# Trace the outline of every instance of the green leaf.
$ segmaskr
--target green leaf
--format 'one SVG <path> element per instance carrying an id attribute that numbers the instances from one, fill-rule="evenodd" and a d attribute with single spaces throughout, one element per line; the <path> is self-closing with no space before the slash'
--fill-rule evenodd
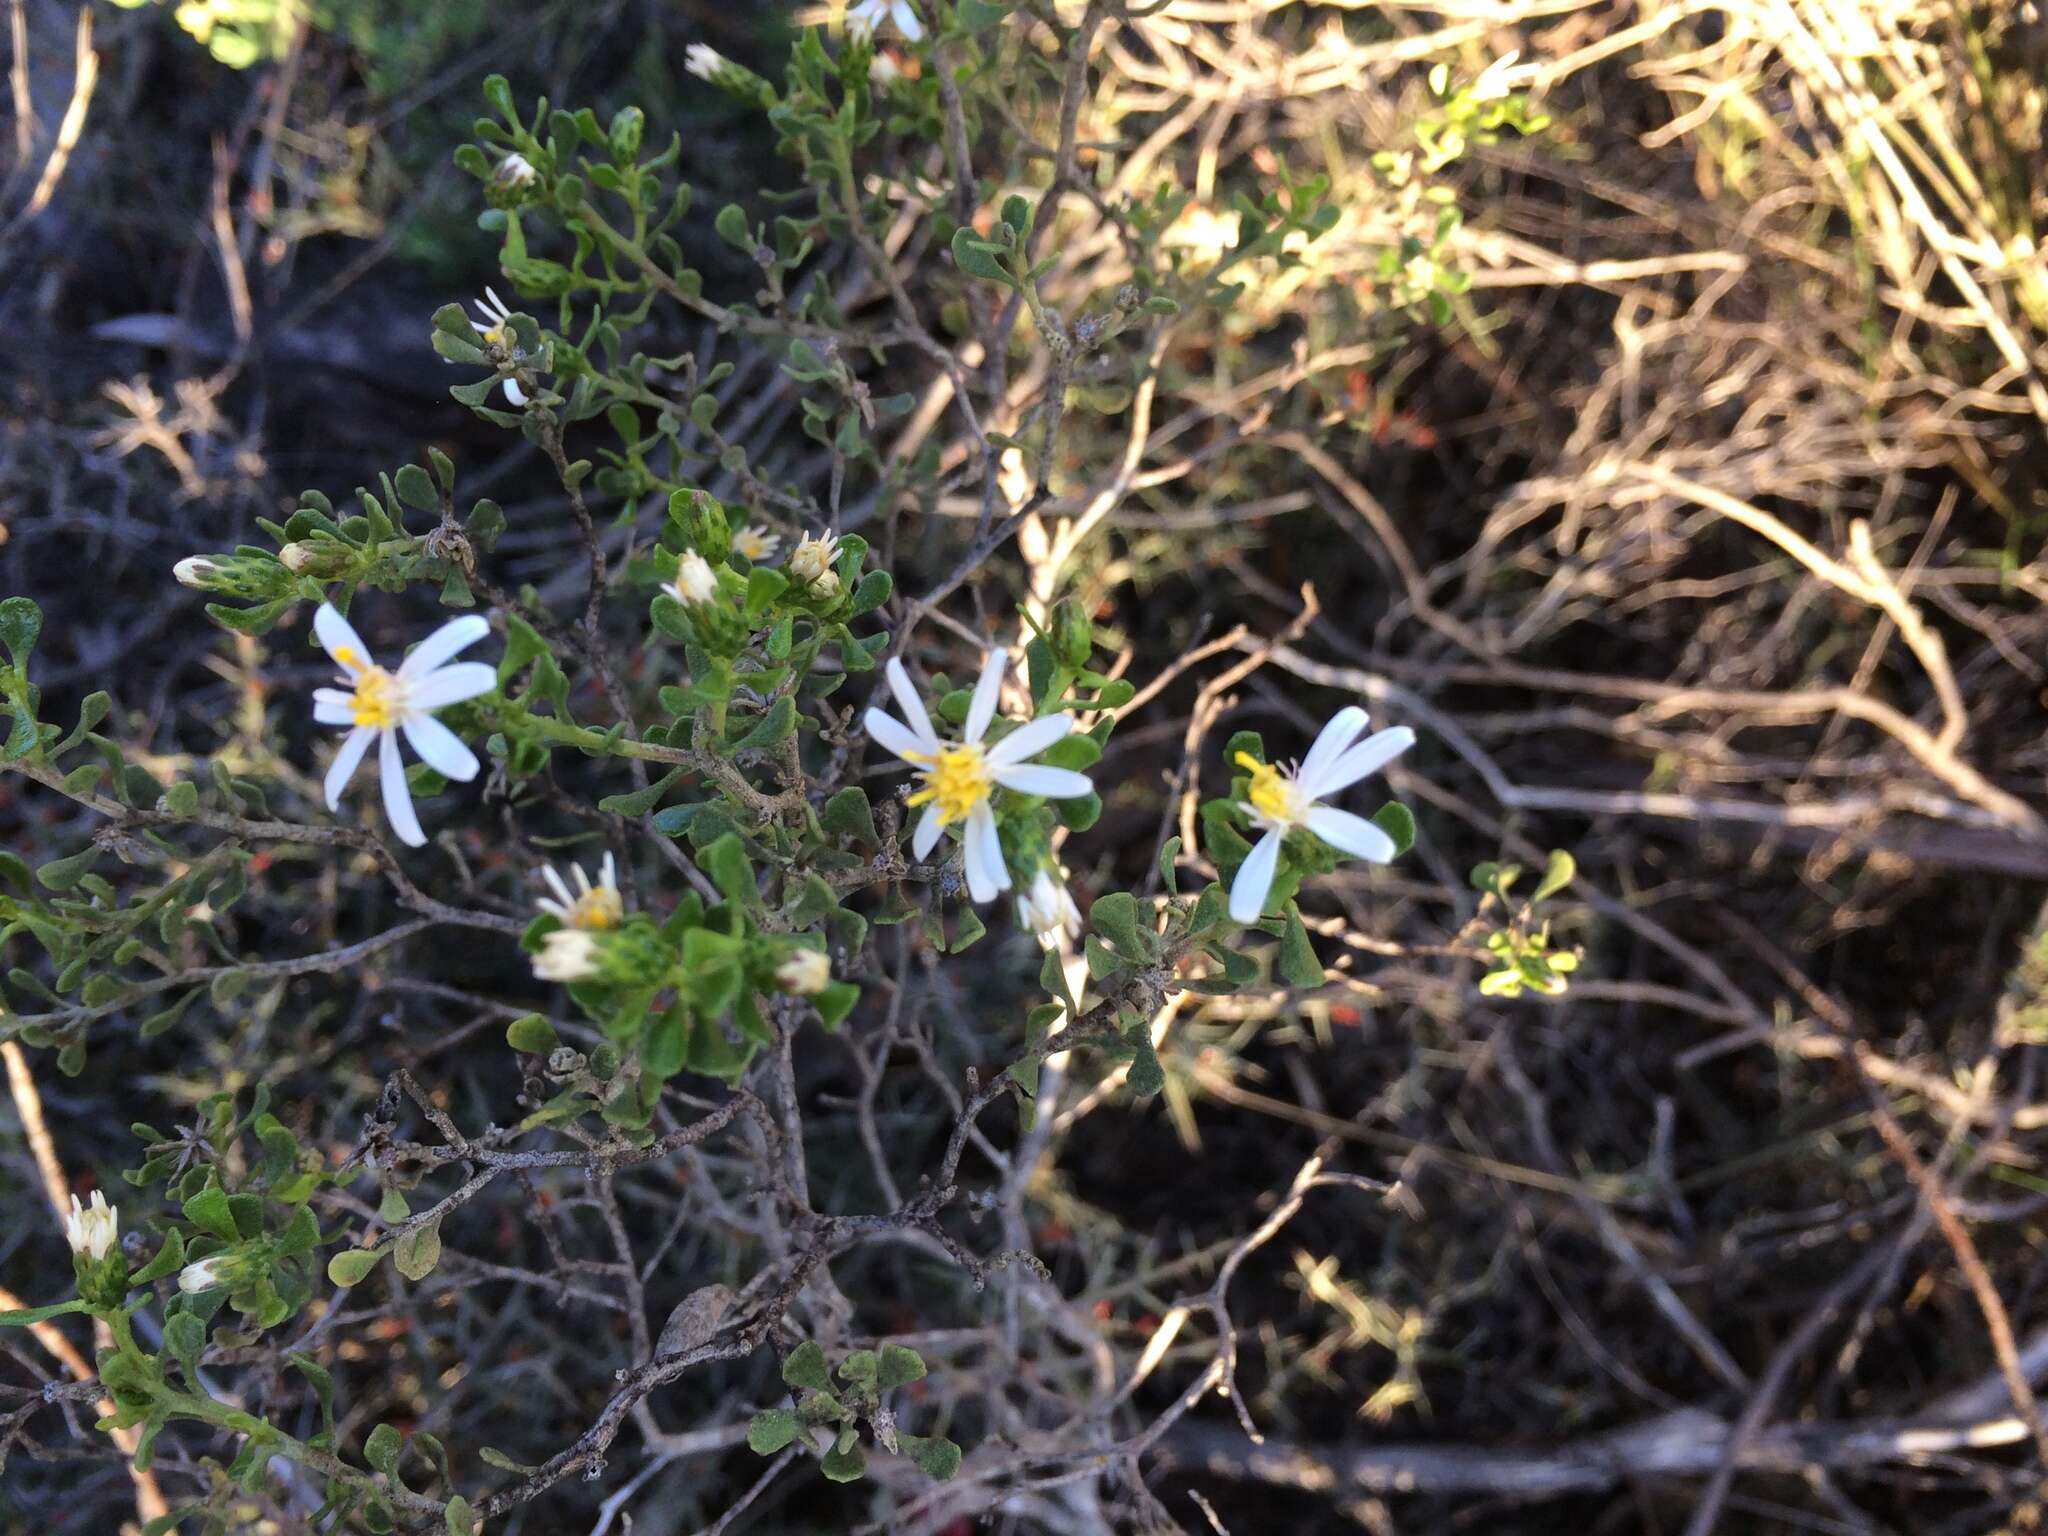
<path id="1" fill-rule="evenodd" d="M 1527 900 L 1532 904 L 1557 893 L 1570 884 L 1576 876 L 1576 865 L 1573 856 L 1567 851 L 1559 849 L 1550 851 L 1544 873 Z"/>
<path id="2" fill-rule="evenodd" d="M 819 814 L 820 825 L 828 834 L 849 838 L 862 847 L 874 847 L 879 841 L 867 793 L 859 786 L 850 786 L 839 791 L 826 801 Z"/>
<path id="3" fill-rule="evenodd" d="M 883 1345 L 879 1358 L 878 1386 L 883 1390 L 892 1390 L 925 1377 L 927 1368 L 918 1351 L 892 1343 Z"/>
<path id="4" fill-rule="evenodd" d="M 785 1360 L 781 1376 L 788 1385 L 828 1393 L 831 1386 L 827 1363 L 821 1346 L 814 1340 L 806 1340 L 799 1344 Z"/>
<path id="5" fill-rule="evenodd" d="M 408 463 L 398 469 L 394 477 L 398 497 L 406 504 L 420 510 L 433 510 L 438 504 L 438 495 L 432 480 L 424 469 L 416 464 Z"/>
<path id="6" fill-rule="evenodd" d="M 33 600 L 24 596 L 12 596 L 0 601 L 0 645 L 4 645 L 16 667 L 25 669 L 39 637 L 43 621 L 41 610 Z"/>
<path id="7" fill-rule="evenodd" d="M 1096 899 L 1089 916 L 1090 926 L 1110 940 L 1122 958 L 1129 963 L 1148 963 L 1157 952 L 1156 936 L 1149 928 L 1149 908 L 1142 911 L 1135 896 L 1125 891 L 1115 891 Z"/>
<path id="8" fill-rule="evenodd" d="M 799 1420 L 794 1412 L 785 1408 L 770 1408 L 756 1413 L 750 1422 L 748 1434 L 748 1447 L 758 1455 L 771 1455 L 783 1449 L 796 1439 L 800 1428 Z"/>
<path id="9" fill-rule="evenodd" d="M 736 833 L 726 833 L 701 851 L 700 863 L 727 899 L 738 904 L 751 906 L 758 900 L 758 893 L 754 872 L 743 843 Z"/>
<path id="10" fill-rule="evenodd" d="M 839 980 L 830 983 L 810 999 L 820 1016 L 821 1022 L 828 1031 L 836 1030 L 859 1001 L 860 988 L 854 982 Z"/>
<path id="11" fill-rule="evenodd" d="M 838 1368 L 838 1373 L 842 1379 L 858 1386 L 874 1386 L 878 1371 L 878 1358 L 873 1350 L 860 1349 L 848 1354 Z"/>
<path id="12" fill-rule="evenodd" d="M 87 1311 L 89 1306 L 82 1300 L 74 1299 L 66 1302 L 18 1310 L 0 1311 L 0 1328 L 25 1327 L 56 1317 Z"/>
<path id="13" fill-rule="evenodd" d="M 750 256 L 756 245 L 754 234 L 744 209 L 737 204 L 726 204 L 714 219 L 714 228 L 717 234 L 729 244 Z"/>
<path id="14" fill-rule="evenodd" d="M 963 273 L 1014 288 L 1017 284 L 1000 260 L 1001 248 L 977 237 L 970 226 L 961 226 L 953 235 L 951 247 L 956 264 Z"/>
<path id="15" fill-rule="evenodd" d="M 682 771 L 679 767 L 671 771 L 658 780 L 639 790 L 607 796 L 599 800 L 599 809 L 610 813 L 636 818 L 649 815 Z"/>
<path id="16" fill-rule="evenodd" d="M 331 1282 L 342 1288 L 352 1287 L 367 1277 L 383 1257 L 384 1249 L 349 1248 L 336 1254 L 328 1262 L 327 1275 Z"/>
<path id="17" fill-rule="evenodd" d="M 1178 835 L 1168 838 L 1160 850 L 1157 866 L 1163 889 L 1170 897 L 1178 893 L 1177 871 L 1177 860 L 1182 844 Z"/>
<path id="18" fill-rule="evenodd" d="M 1390 802 L 1369 818 L 1391 838 L 1395 846 L 1395 858 L 1404 855 L 1413 847 L 1416 839 L 1416 823 L 1412 813 L 1406 806 L 1396 802 Z"/>
<path id="19" fill-rule="evenodd" d="M 444 1514 L 448 1536 L 478 1536 L 478 1522 L 472 1506 L 466 1498 L 458 1495 L 448 1502 Z"/>
<path id="20" fill-rule="evenodd" d="M 407 1280 L 419 1281 L 431 1273 L 440 1260 L 442 1249 L 439 1218 L 398 1238 L 393 1246 L 394 1264 Z"/>
<path id="21" fill-rule="evenodd" d="M 1277 967 L 1281 976 L 1291 987 L 1312 988 L 1321 986 L 1325 979 L 1325 971 L 1314 949 L 1296 906 L 1290 901 L 1286 909 Z"/>
<path id="22" fill-rule="evenodd" d="M 952 1479 L 959 1470 L 963 1460 L 961 1448 L 949 1439 L 942 1437 L 924 1437 L 902 1434 L 898 1438 L 899 1447 L 918 1467 L 934 1480 L 945 1481 Z M 963 8 L 971 0 L 962 0 Z"/>
<path id="23" fill-rule="evenodd" d="M 559 1038 L 550 1022 L 540 1014 L 527 1014 L 511 1022 L 506 1031 L 507 1043 L 515 1050 L 536 1055 L 546 1055 L 559 1045 Z"/>
<path id="24" fill-rule="evenodd" d="M 398 1431 L 389 1423 L 380 1423 L 372 1431 L 364 1444 L 364 1458 L 372 1468 L 388 1477 L 396 1477 L 398 1459 L 403 1447 L 403 1441 Z"/>
<path id="25" fill-rule="evenodd" d="M 240 1237 L 226 1192 L 217 1186 L 209 1186 L 183 1203 L 183 1213 L 186 1220 L 206 1234 L 230 1242 L 238 1241 Z"/>
<path id="26" fill-rule="evenodd" d="M 1165 1081 L 1163 1069 L 1148 1034 L 1140 1033 L 1136 1041 L 1135 1050 L 1127 1076 L 1127 1084 L 1134 1094 L 1142 1098 L 1152 1097 L 1163 1089 Z"/>
<path id="27" fill-rule="evenodd" d="M 851 1440 L 844 1433 L 835 1447 L 820 1461 L 820 1470 L 828 1480 L 841 1483 L 857 1481 L 864 1475 L 866 1462 L 865 1452 L 856 1439 Z"/>

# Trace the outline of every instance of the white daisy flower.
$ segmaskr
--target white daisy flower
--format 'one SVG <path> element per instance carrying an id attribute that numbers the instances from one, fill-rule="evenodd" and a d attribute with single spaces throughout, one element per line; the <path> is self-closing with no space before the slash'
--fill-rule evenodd
<path id="1" fill-rule="evenodd" d="M 1054 713 L 1021 725 L 990 747 L 981 741 L 994 717 L 1008 661 L 1005 651 L 989 651 L 974 691 L 959 743 L 941 741 L 899 658 L 891 658 L 884 672 L 904 720 L 871 706 L 864 715 L 867 732 L 881 745 L 916 769 L 925 782 L 908 803 L 927 807 L 913 834 L 913 853 L 920 860 L 927 859 L 947 826 L 962 824 L 965 871 L 972 900 L 985 903 L 1014 884 L 1003 860 L 991 798 L 996 787 L 1055 799 L 1082 798 L 1093 792 L 1089 779 L 1081 772 L 1027 762 L 1067 735 L 1076 723 L 1070 713 Z"/>
<path id="2" fill-rule="evenodd" d="M 662 590 L 686 606 L 710 602 L 718 595 L 717 577 L 706 560 L 694 550 L 688 550 L 681 555 L 676 581 L 663 584 Z"/>
<path id="3" fill-rule="evenodd" d="M 499 184 L 512 188 L 523 188 L 533 183 L 538 177 L 537 169 L 521 154 L 514 152 L 508 154 L 500 161 L 494 177 Z"/>
<path id="4" fill-rule="evenodd" d="M 562 928 L 543 937 L 541 950 L 533 958 L 533 971 L 537 979 L 567 983 L 587 979 L 596 974 L 599 945 L 592 932 L 582 928 Z"/>
<path id="5" fill-rule="evenodd" d="M 849 29 L 858 33 L 871 34 L 877 31 L 886 23 L 893 22 L 895 29 L 910 42 L 917 42 L 923 35 L 923 24 L 911 0 L 855 0 L 847 9 L 846 22 Z"/>
<path id="6" fill-rule="evenodd" d="M 493 289 L 487 286 L 484 299 L 475 302 L 479 320 L 479 333 L 486 344 L 504 351 L 516 359 L 519 355 L 516 333 L 509 323 L 511 311 Z M 515 379 L 508 376 L 502 380 L 505 395 L 509 403 L 522 409 L 530 398 Z"/>
<path id="7" fill-rule="evenodd" d="M 1396 856 L 1393 840 L 1370 820 L 1318 802 L 1376 772 L 1415 743 L 1414 731 L 1404 726 L 1381 731 L 1353 745 L 1369 721 L 1365 711 L 1353 705 L 1342 710 L 1325 725 L 1297 771 L 1291 773 L 1241 752 L 1236 761 L 1252 775 L 1246 798 L 1252 822 L 1265 833 L 1241 865 L 1232 883 L 1228 910 L 1232 922 L 1249 925 L 1261 917 L 1275 875 L 1279 853 L 1287 832 L 1302 828 L 1342 852 L 1377 863 L 1388 863 Z"/>
<path id="8" fill-rule="evenodd" d="M 777 968 L 776 981 L 788 993 L 806 996 L 815 995 L 823 990 L 832 979 L 829 959 L 823 952 L 806 948 L 793 951 Z"/>
<path id="9" fill-rule="evenodd" d="M 731 550 L 756 566 L 774 559 L 780 548 L 781 536 L 772 532 L 747 526 L 732 534 Z"/>
<path id="10" fill-rule="evenodd" d="M 717 50 L 703 43 L 692 43 L 686 47 L 685 72 L 708 82 L 714 81 L 719 70 L 726 62 L 724 56 Z"/>
<path id="11" fill-rule="evenodd" d="M 1084 922 L 1064 877 L 1066 872 L 1049 865 L 1040 866 L 1030 886 L 1016 901 L 1017 920 L 1020 927 L 1047 940 L 1063 931 L 1070 939 L 1079 936 Z"/>
<path id="12" fill-rule="evenodd" d="M 830 533 L 815 537 L 806 532 L 788 559 L 786 567 L 791 577 L 820 596 L 828 598 L 837 595 L 842 587 L 834 566 L 840 540 Z"/>
<path id="13" fill-rule="evenodd" d="M 338 810 L 341 793 L 373 741 L 377 742 L 384 809 L 400 840 L 415 848 L 426 842 L 413 806 L 397 741 L 401 730 L 421 760 L 450 780 L 468 782 L 481 768 L 476 756 L 455 734 L 433 717 L 433 711 L 490 692 L 496 685 L 495 668 L 480 662 L 452 662 L 453 657 L 489 633 L 487 620 L 474 614 L 449 621 L 414 648 L 394 673 L 374 664 L 363 641 L 333 605 L 323 603 L 315 614 L 314 627 L 321 645 L 343 670 L 342 687 L 315 689 L 315 718 L 320 724 L 352 727 L 325 779 L 328 809 Z"/>
<path id="14" fill-rule="evenodd" d="M 486 286 L 484 299 L 475 301 L 479 323 L 478 327 L 481 337 L 487 344 L 510 350 L 516 346 L 515 334 L 509 322 L 512 312 L 491 286 Z"/>
<path id="15" fill-rule="evenodd" d="M 554 894 L 552 898 L 542 898 L 536 903 L 541 911 L 558 919 L 566 929 L 603 930 L 618 927 L 624 916 L 623 899 L 617 883 L 614 855 L 608 851 L 603 856 L 599 880 L 594 886 L 579 863 L 569 866 L 577 887 L 574 893 L 553 866 L 542 866 L 542 877 Z"/>
<path id="16" fill-rule="evenodd" d="M 82 1206 L 75 1193 L 70 1200 L 70 1213 L 65 1219 L 65 1233 L 71 1252 L 96 1264 L 103 1261 L 114 1245 L 118 1232 L 118 1212 L 108 1204 L 102 1191 L 94 1190 L 88 1205 Z"/>

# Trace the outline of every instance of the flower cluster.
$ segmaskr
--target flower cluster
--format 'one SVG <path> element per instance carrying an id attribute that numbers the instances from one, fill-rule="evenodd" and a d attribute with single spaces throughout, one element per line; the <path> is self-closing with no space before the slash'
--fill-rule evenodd
<path id="1" fill-rule="evenodd" d="M 1033 761 L 1074 729 L 1074 717 L 1063 710 L 1006 726 L 989 741 L 1010 662 L 1004 650 L 987 652 L 957 739 L 942 738 L 900 659 L 891 658 L 883 673 L 901 718 L 873 705 L 863 716 L 869 736 L 913 769 L 921 782 L 908 804 L 922 809 L 911 840 L 914 857 L 927 860 L 949 831 L 959 838 L 968 893 L 979 904 L 1015 888 L 995 810 L 996 792 L 1055 800 L 1083 799 L 1094 792 L 1086 773 Z M 330 810 L 373 742 L 377 744 L 385 810 L 396 835 L 413 847 L 424 843 L 397 744 L 401 733 L 427 765 L 450 780 L 469 781 L 480 771 L 476 756 L 433 712 L 492 690 L 493 668 L 453 658 L 489 631 L 481 616 L 458 617 L 433 632 L 392 673 L 374 663 L 364 643 L 336 609 L 324 603 L 315 614 L 315 633 L 342 671 L 341 687 L 315 690 L 315 716 L 320 723 L 351 728 L 324 781 Z M 1240 752 L 1237 763 L 1250 774 L 1241 810 L 1261 836 L 1232 878 L 1228 911 L 1234 923 L 1255 924 L 1265 911 L 1286 837 L 1302 831 L 1342 854 L 1383 864 L 1398 852 L 1391 835 L 1369 820 L 1322 802 L 1392 762 L 1415 742 L 1413 730 L 1399 726 L 1358 740 L 1369 721 L 1365 710 L 1352 705 L 1327 722 L 1297 769 L 1282 768 Z M 553 894 L 539 905 L 561 923 L 535 960 L 536 973 L 550 980 L 579 980 L 595 971 L 596 933 L 617 926 L 624 916 L 613 855 L 607 852 L 596 884 L 574 865 L 575 890 L 551 867 L 542 873 Z M 1019 927 L 1041 935 L 1078 934 L 1081 918 L 1061 869 L 1041 859 L 1015 902 Z M 663 589 L 685 606 L 709 603 L 719 595 L 717 574 L 691 549 L 680 556 L 676 580 Z M 834 538 L 805 536 L 788 563 L 816 585 L 830 577 Z M 750 547 L 765 557 L 774 553 L 775 536 L 762 535 Z"/>

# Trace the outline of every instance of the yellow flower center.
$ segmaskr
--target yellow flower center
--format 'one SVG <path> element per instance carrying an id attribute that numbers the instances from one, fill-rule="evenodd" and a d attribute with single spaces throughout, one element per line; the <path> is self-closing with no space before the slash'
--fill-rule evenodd
<path id="1" fill-rule="evenodd" d="M 944 749 L 934 755 L 914 754 L 910 760 L 931 765 L 923 770 L 927 786 L 911 796 L 908 802 L 913 806 L 936 803 L 941 826 L 964 820 L 976 805 L 987 799 L 994 786 L 981 745 L 970 743 Z"/>
<path id="2" fill-rule="evenodd" d="M 1278 768 L 1262 762 L 1245 752 L 1239 752 L 1234 760 L 1251 773 L 1251 779 L 1246 798 L 1254 812 L 1267 823 L 1285 826 L 1297 822 L 1304 808 L 1301 795 L 1292 780 Z"/>
<path id="3" fill-rule="evenodd" d="M 623 902 L 619 893 L 605 886 L 600 886 L 583 893 L 568 908 L 565 924 L 569 928 L 587 931 L 602 931 L 616 927 L 623 921 Z"/>
<path id="4" fill-rule="evenodd" d="M 380 666 L 359 664 L 352 650 L 345 648 L 335 657 L 352 675 L 354 691 L 352 714 L 356 726 L 381 730 L 394 728 L 399 722 L 401 712 L 398 686 L 393 676 Z"/>

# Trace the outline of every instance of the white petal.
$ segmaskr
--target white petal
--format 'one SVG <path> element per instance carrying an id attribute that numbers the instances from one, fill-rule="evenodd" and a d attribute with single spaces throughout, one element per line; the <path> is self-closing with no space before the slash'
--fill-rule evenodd
<path id="1" fill-rule="evenodd" d="M 1008 665 L 1008 656 L 998 647 L 987 654 L 973 693 L 963 731 L 963 741 L 970 743 L 979 743 L 993 718 Z"/>
<path id="2" fill-rule="evenodd" d="M 1402 726 L 1380 731 L 1343 753 L 1325 769 L 1319 782 L 1303 786 L 1312 798 L 1322 798 L 1346 788 L 1383 767 L 1414 744 L 1416 738 L 1412 729 Z"/>
<path id="3" fill-rule="evenodd" d="M 878 708 L 871 707 L 865 712 L 864 721 L 868 735 L 897 757 L 909 760 L 914 756 L 929 757 L 935 744 L 922 739 L 895 718 Z"/>
<path id="4" fill-rule="evenodd" d="M 325 778 L 324 786 L 327 805 L 330 811 L 338 810 L 341 794 L 364 756 L 376 733 L 367 727 L 358 727 L 344 740 Z"/>
<path id="5" fill-rule="evenodd" d="M 352 725 L 354 721 L 353 693 L 345 690 L 324 687 L 314 690 L 314 713 L 316 722 L 325 725 Z"/>
<path id="6" fill-rule="evenodd" d="M 1270 831 L 1256 844 L 1239 869 L 1232 884 L 1228 911 L 1232 921 L 1245 926 L 1256 922 L 1262 913 L 1275 875 L 1283 835 L 1278 831 Z"/>
<path id="7" fill-rule="evenodd" d="M 421 759 L 445 777 L 456 781 L 467 782 L 475 778 L 480 769 L 480 763 L 470 748 L 447 727 L 428 714 L 409 714 L 402 723 L 405 736 Z"/>
<path id="8" fill-rule="evenodd" d="M 1304 819 L 1308 830 L 1326 843 L 1346 853 L 1376 863 L 1390 863 L 1396 855 L 1395 846 L 1390 836 L 1373 823 L 1352 813 L 1331 807 L 1319 805 L 1311 807 Z"/>
<path id="9" fill-rule="evenodd" d="M 424 846 L 426 839 L 417 818 L 406 780 L 395 731 L 385 730 L 380 733 L 379 768 L 383 801 L 387 817 L 396 835 L 409 846 Z"/>
<path id="10" fill-rule="evenodd" d="M 480 615 L 465 615 L 444 624 L 412 650 L 399 667 L 397 675 L 409 681 L 422 680 L 456 655 L 489 633 L 489 622 Z"/>
<path id="11" fill-rule="evenodd" d="M 573 904 L 574 898 L 557 870 L 551 865 L 542 865 L 541 870 L 542 878 L 554 893 L 559 905 L 566 906 Z M 544 900 L 540 905 L 547 906 Z"/>
<path id="12" fill-rule="evenodd" d="M 1302 762 L 1297 778 L 1307 793 L 1314 794 L 1313 786 L 1321 773 L 1349 747 L 1368 723 L 1368 716 L 1365 710 L 1357 706 L 1347 706 L 1331 718 L 1322 729 Z"/>
<path id="13" fill-rule="evenodd" d="M 923 37 L 923 25 L 914 8 L 907 0 L 897 0 L 894 11 L 897 26 L 907 40 L 914 43 Z"/>
<path id="14" fill-rule="evenodd" d="M 936 745 L 938 740 L 923 702 L 913 685 L 899 658 L 892 657 L 885 667 L 885 678 L 901 712 L 904 721 L 928 748 Z"/>
<path id="15" fill-rule="evenodd" d="M 522 407 L 528 402 L 528 397 L 515 378 L 508 376 L 503 379 L 503 391 L 507 402 L 517 407 Z"/>
<path id="16" fill-rule="evenodd" d="M 1005 884 L 999 841 L 995 836 L 993 819 L 985 804 L 978 805 L 968 818 L 963 839 L 963 862 L 971 899 L 977 903 L 985 903 L 995 899 Z"/>
<path id="17" fill-rule="evenodd" d="M 462 662 L 443 667 L 410 682 L 405 703 L 414 711 L 436 710 L 490 692 L 496 685 L 496 671 L 486 663 Z"/>
<path id="18" fill-rule="evenodd" d="M 966 836 L 970 844 L 979 843 L 984 865 L 998 890 L 1009 890 L 1013 883 L 1003 856 L 996 821 L 988 803 L 984 800 L 971 811 L 968 818 Z"/>
<path id="19" fill-rule="evenodd" d="M 1028 763 L 992 769 L 992 776 L 996 783 L 1019 793 L 1058 799 L 1084 798 L 1093 792 L 1091 781 L 1083 774 L 1077 771 Z"/>
<path id="20" fill-rule="evenodd" d="M 345 666 L 362 667 L 370 664 L 370 651 L 343 615 L 329 603 L 322 603 L 316 611 L 313 622 L 317 638 L 329 655 Z"/>
<path id="21" fill-rule="evenodd" d="M 1019 763 L 1035 756 L 1070 733 L 1075 724 L 1074 716 L 1066 713 L 1055 713 L 1024 724 L 987 750 L 986 760 L 991 767 L 1001 767 Z"/>
<path id="22" fill-rule="evenodd" d="M 914 857 L 921 861 L 927 860 L 943 833 L 943 824 L 938 806 L 932 804 L 927 806 L 914 832 L 912 847 Z"/>

